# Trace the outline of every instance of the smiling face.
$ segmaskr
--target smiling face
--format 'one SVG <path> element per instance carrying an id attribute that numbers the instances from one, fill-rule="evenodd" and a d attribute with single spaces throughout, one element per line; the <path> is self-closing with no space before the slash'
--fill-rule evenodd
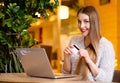
<path id="1" fill-rule="evenodd" d="M 89 16 L 88 15 L 83 13 L 79 13 L 78 16 L 78 26 L 80 30 L 81 31 L 83 36 L 87 36 L 89 33 L 90 27 L 90 23 Z"/>

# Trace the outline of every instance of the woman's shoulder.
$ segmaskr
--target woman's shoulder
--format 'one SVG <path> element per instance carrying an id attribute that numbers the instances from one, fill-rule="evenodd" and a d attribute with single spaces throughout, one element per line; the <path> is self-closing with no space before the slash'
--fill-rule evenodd
<path id="1" fill-rule="evenodd" d="M 100 46 L 105 48 L 106 46 L 106 48 L 111 47 L 113 47 L 113 45 L 111 41 L 104 37 L 102 37 L 100 41 Z"/>
<path id="2" fill-rule="evenodd" d="M 107 44 L 112 44 L 111 41 L 104 37 L 102 37 L 100 41 L 100 43 Z"/>

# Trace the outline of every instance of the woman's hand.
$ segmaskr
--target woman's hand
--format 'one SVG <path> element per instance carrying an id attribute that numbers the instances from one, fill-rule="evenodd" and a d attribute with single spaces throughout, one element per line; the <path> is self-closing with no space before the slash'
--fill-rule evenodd
<path id="1" fill-rule="evenodd" d="M 89 63 L 91 61 L 88 51 L 84 49 L 80 49 L 78 53 L 80 56 L 80 57 L 85 59 L 86 63 Z"/>
<path id="2" fill-rule="evenodd" d="M 63 52 L 64 53 L 64 57 L 71 57 L 69 56 L 73 53 L 71 49 L 73 48 L 73 46 L 69 46 L 65 48 Z"/>

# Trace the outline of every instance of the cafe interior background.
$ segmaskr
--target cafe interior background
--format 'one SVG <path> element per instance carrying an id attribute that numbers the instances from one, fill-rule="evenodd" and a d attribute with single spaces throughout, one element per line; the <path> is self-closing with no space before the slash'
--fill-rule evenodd
<path id="1" fill-rule="evenodd" d="M 59 0 L 60 5 L 59 6 L 55 11 L 56 11 L 56 14 L 47 13 L 49 14 L 49 18 L 47 19 L 41 18 L 41 17 L 38 12 L 38 14 L 36 14 L 38 17 L 38 21 L 31 26 L 28 30 L 33 38 L 39 41 L 40 43 L 41 44 L 34 47 L 36 48 L 43 47 L 45 48 L 49 58 L 50 62 L 52 66 L 55 71 L 61 71 L 64 57 L 63 56 L 63 50 L 68 44 L 70 39 L 73 35 L 80 34 L 80 32 L 77 26 L 77 20 L 76 16 L 77 10 L 81 7 L 85 5 L 91 5 L 95 6 L 98 11 L 100 16 L 101 26 L 101 31 L 102 35 L 106 37 L 108 39 L 113 43 L 116 55 L 115 66 L 116 69 L 120 70 L 120 41 L 120 33 L 119 35 L 120 27 L 119 23 L 120 21 L 120 16 L 119 11 L 120 13 L 120 6 L 119 8 L 120 2 L 120 0 Z"/>

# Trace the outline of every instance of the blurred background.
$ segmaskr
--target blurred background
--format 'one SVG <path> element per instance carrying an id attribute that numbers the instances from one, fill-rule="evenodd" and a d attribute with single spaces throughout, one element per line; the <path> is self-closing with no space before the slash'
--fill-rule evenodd
<path id="1" fill-rule="evenodd" d="M 64 59 L 63 55 L 63 51 L 66 46 L 67 46 L 69 42 L 71 37 L 74 35 L 81 34 L 78 28 L 77 21 L 77 13 L 78 9 L 82 7 L 87 5 L 91 5 L 95 7 L 97 10 L 99 14 L 100 18 L 100 23 L 102 36 L 106 37 L 107 39 L 111 41 L 114 47 L 115 51 L 116 58 L 115 61 L 115 68 L 116 70 L 120 70 L 120 33 L 119 35 L 120 27 L 120 0 L 0 0 L 0 73 L 15 72 L 23 72 L 23 69 L 17 54 L 15 50 L 20 47 L 23 48 L 31 48 L 29 47 L 38 48 L 45 48 L 47 54 L 50 62 L 55 72 L 61 72 Z M 58 5 L 59 2 L 59 7 Z"/>
<path id="2" fill-rule="evenodd" d="M 59 6 L 55 11 L 56 11 L 56 14 L 47 13 L 49 14 L 49 18 L 47 19 L 42 18 L 39 14 L 40 13 L 36 14 L 38 17 L 38 21 L 31 26 L 28 30 L 33 38 L 36 40 L 37 40 L 41 43 L 39 45 L 33 46 L 37 48 L 42 47 L 43 47 L 46 49 L 49 59 L 54 70 L 55 69 L 57 71 L 61 71 L 61 69 L 64 57 L 63 56 L 63 50 L 68 44 L 71 37 L 72 36 L 78 34 L 80 34 L 80 32 L 77 26 L 77 17 L 76 19 L 77 10 L 81 7 L 87 5 L 91 5 L 95 6 L 99 13 L 101 25 L 101 31 L 102 35 L 106 37 L 108 39 L 113 43 L 116 55 L 116 62 L 115 60 L 116 69 L 118 69 L 120 70 L 120 34 L 119 35 L 120 27 L 119 23 L 120 21 L 120 0 L 59 0 L 60 5 Z"/>

